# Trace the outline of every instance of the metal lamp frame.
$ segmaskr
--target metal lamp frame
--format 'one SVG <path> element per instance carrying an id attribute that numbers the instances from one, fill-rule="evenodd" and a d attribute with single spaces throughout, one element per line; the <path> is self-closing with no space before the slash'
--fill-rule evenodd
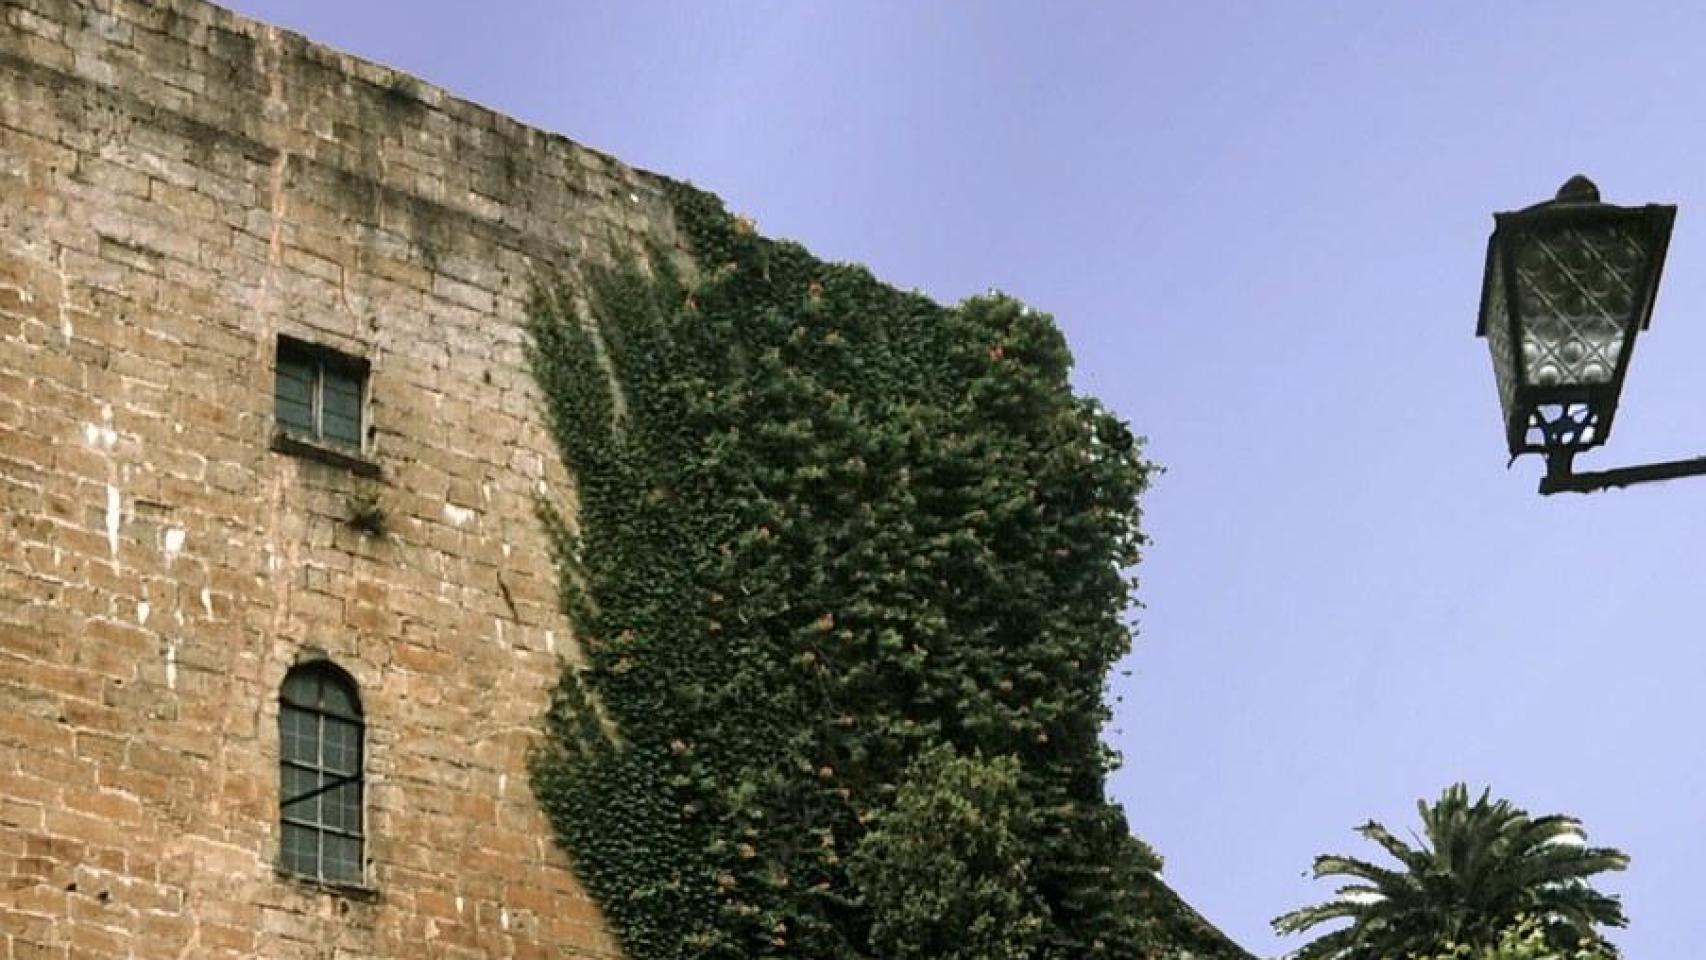
<path id="1" fill-rule="evenodd" d="M 1540 493 L 1580 492 L 1706 473 L 1706 457 L 1586 473 L 1574 472 L 1574 458 L 1580 452 L 1601 445 L 1609 438 L 1637 337 L 1650 323 L 1676 211 L 1675 206 L 1654 204 L 1627 208 L 1600 202 L 1598 189 L 1586 177 L 1576 176 L 1560 189 L 1556 198 L 1519 211 L 1495 214 L 1495 228 L 1489 240 L 1476 335 L 1490 336 L 1489 323 L 1504 323 L 1510 357 L 1509 383 L 1500 383 L 1502 396 L 1508 389 L 1511 403 L 1504 411 L 1507 444 L 1513 459 L 1525 453 L 1541 453 L 1547 460 L 1547 472 L 1540 485 Z M 1588 230 L 1618 227 L 1631 231 L 1643 243 L 1646 262 L 1626 316 L 1621 318 L 1623 342 L 1610 375 L 1603 383 L 1537 384 L 1522 349 L 1525 320 L 1519 282 L 1518 257 L 1526 244 L 1573 229 Z M 1543 419 L 1540 410 L 1557 405 L 1562 417 L 1572 408 L 1582 410 L 1583 422 L 1565 421 L 1588 430 L 1567 431 Z M 1529 438 L 1531 428 L 1543 430 L 1538 440 Z"/>

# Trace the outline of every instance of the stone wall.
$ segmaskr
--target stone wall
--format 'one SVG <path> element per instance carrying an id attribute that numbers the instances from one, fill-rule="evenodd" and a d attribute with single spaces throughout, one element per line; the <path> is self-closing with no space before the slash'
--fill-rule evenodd
<path id="1" fill-rule="evenodd" d="M 570 503 L 573 490 L 543 426 L 523 353 L 522 307 L 532 271 L 644 240 L 675 242 L 657 179 L 392 72 L 194 0 L 0 0 L 0 959 L 122 957 L 598 957 L 616 952 L 530 796 L 525 761 L 559 663 L 573 655 L 532 504 L 538 492 Z M 328 890 L 278 871 L 278 689 L 293 663 L 328 656 L 358 680 L 367 718 L 367 890 Z M 273 450 L 273 354 L 281 334 L 369 360 L 367 459 L 381 476 Z M 377 496 L 389 531 L 366 535 L 347 523 L 352 498 Z"/>

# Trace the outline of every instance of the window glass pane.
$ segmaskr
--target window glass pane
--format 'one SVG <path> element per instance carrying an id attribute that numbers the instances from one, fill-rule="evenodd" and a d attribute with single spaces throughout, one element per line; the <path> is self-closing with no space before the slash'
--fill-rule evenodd
<path id="1" fill-rule="evenodd" d="M 359 446 L 361 438 L 361 383 L 353 371 L 327 367 L 324 372 L 322 425 L 325 439 L 353 446 Z"/>
<path id="2" fill-rule="evenodd" d="M 313 418 L 312 409 L 309 405 L 285 401 L 281 399 L 276 406 L 276 417 L 279 426 L 288 432 L 313 435 Z"/>
<path id="3" fill-rule="evenodd" d="M 360 728 L 355 724 L 327 716 L 323 719 L 324 733 L 322 744 L 322 764 L 326 770 L 341 774 L 351 774 L 357 772 L 359 760 L 360 740 Z"/>
<path id="4" fill-rule="evenodd" d="M 323 837 L 324 851 L 323 876 L 330 879 L 346 882 L 359 882 L 361 878 L 361 840 L 337 836 L 328 834 Z"/>
<path id="5" fill-rule="evenodd" d="M 318 725 L 319 716 L 290 706 L 282 706 L 280 714 L 281 740 L 281 759 L 311 765 L 319 765 Z"/>
<path id="6" fill-rule="evenodd" d="M 319 824 L 323 822 L 322 807 L 325 796 L 323 792 L 310 797 L 306 795 L 316 790 L 323 782 L 319 772 L 286 766 L 281 768 L 281 795 L 282 815 L 287 820 L 307 824 Z M 305 799 L 292 799 L 305 796 Z"/>
<path id="7" fill-rule="evenodd" d="M 287 870 L 309 875 L 317 875 L 319 871 L 319 832 L 310 828 L 284 824 L 281 845 L 281 863 Z"/>
<path id="8" fill-rule="evenodd" d="M 328 414 L 324 419 L 323 439 L 340 445 L 354 448 L 360 446 L 360 425 L 358 420 L 343 418 Z"/>
<path id="9" fill-rule="evenodd" d="M 327 791 L 324 812 L 326 826 L 330 828 L 356 834 L 361 832 L 361 797 L 359 783 L 350 782 Z"/>
<path id="10" fill-rule="evenodd" d="M 359 717 L 360 713 L 353 690 L 347 684 L 328 678 L 321 693 L 321 709 L 328 713 L 353 719 Z"/>
<path id="11" fill-rule="evenodd" d="M 312 670 L 297 669 L 286 677 L 281 698 L 287 703 L 305 707 L 316 707 L 318 700 L 319 675 Z"/>
<path id="12" fill-rule="evenodd" d="M 302 402 L 308 402 L 316 375 L 314 362 L 287 348 L 281 348 L 277 362 L 276 390 L 279 396 L 287 396 Z"/>
<path id="13" fill-rule="evenodd" d="M 281 348 L 278 360 L 275 387 L 276 415 L 280 426 L 290 430 L 312 433 L 314 428 L 313 407 L 313 392 L 316 373 L 312 363 L 299 357 L 288 354 Z"/>
<path id="14" fill-rule="evenodd" d="M 324 368 L 324 390 L 330 407 L 335 403 L 341 405 L 341 409 L 351 413 L 359 409 L 362 375 L 358 368 L 329 364 Z"/>

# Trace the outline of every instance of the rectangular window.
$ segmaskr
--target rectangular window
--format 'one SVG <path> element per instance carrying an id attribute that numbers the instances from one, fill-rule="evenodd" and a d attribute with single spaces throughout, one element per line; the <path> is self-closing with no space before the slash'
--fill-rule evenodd
<path id="1" fill-rule="evenodd" d="M 278 341 L 275 387 L 275 414 L 279 430 L 288 436 L 331 445 L 359 452 L 362 447 L 364 394 L 369 367 L 367 361 L 307 342 L 281 336 Z"/>

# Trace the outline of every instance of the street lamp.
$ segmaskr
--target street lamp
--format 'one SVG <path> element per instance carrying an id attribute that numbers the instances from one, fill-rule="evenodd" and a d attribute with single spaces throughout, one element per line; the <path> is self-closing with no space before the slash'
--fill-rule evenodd
<path id="1" fill-rule="evenodd" d="M 1564 184 L 1554 199 L 1515 212 L 1497 213 L 1488 248 L 1477 333 L 1489 342 L 1511 458 L 1530 452 L 1544 454 L 1548 468 L 1540 486 L 1541 494 L 1591 490 L 1706 473 L 1706 457 L 1589 473 L 1572 472 L 1575 454 L 1604 443 L 1609 436 L 1637 335 L 1649 325 L 1676 210 L 1674 206 L 1623 207 L 1602 203 L 1596 185 L 1578 175 Z"/>

